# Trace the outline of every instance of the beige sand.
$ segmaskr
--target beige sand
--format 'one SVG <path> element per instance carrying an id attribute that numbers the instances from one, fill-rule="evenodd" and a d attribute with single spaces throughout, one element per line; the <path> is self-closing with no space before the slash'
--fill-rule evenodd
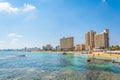
<path id="1" fill-rule="evenodd" d="M 120 58 L 120 54 L 112 54 L 101 52 L 93 52 L 90 54 L 86 54 L 89 56 L 91 56 L 102 57 L 111 58 Z"/>
<path id="2" fill-rule="evenodd" d="M 101 52 L 93 52 L 89 54 L 85 54 L 83 55 L 92 56 L 98 57 L 111 58 L 120 58 L 120 54 L 112 54 Z M 70 52 L 66 52 L 66 53 L 71 54 L 78 54 L 82 55 L 82 52 L 80 51 L 68 51 Z M 53 51 L 40 51 L 41 52 L 47 52 L 60 53 L 64 53 L 63 51 L 57 51 L 59 52 Z M 36 52 L 40 52 L 38 51 L 36 51 Z"/>

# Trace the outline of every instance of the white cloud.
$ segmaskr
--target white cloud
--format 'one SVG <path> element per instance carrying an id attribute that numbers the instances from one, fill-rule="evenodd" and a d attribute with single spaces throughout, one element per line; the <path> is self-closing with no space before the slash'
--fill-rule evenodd
<path id="1" fill-rule="evenodd" d="M 24 36 L 20 35 L 19 35 L 15 33 L 10 33 L 9 32 L 8 37 L 16 38 L 20 38 Z"/>
<path id="2" fill-rule="evenodd" d="M 23 11 L 27 11 L 34 10 L 37 8 L 35 6 L 28 4 L 24 4 L 24 5 Z"/>
<path id="3" fill-rule="evenodd" d="M 13 12 L 17 12 L 18 10 L 18 8 L 14 7 L 12 7 L 10 3 L 6 2 L 0 2 L 0 11 Z"/>
<path id="4" fill-rule="evenodd" d="M 24 4 L 24 7 L 19 8 L 17 7 L 13 7 L 10 3 L 6 2 L 0 2 L 0 12 L 4 11 L 7 12 L 11 13 L 20 12 L 26 12 L 31 11 L 36 9 L 36 7 L 32 5 L 28 4 Z"/>

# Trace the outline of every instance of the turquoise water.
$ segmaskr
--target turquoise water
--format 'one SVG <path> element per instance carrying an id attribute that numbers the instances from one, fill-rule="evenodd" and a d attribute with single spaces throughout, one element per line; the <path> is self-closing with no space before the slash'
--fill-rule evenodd
<path id="1" fill-rule="evenodd" d="M 111 62 L 107 62 L 102 59 L 96 59 L 92 62 L 87 62 L 88 57 L 84 55 L 70 54 L 65 55 L 57 53 L 39 52 L 24 52 L 6 51 L 1 51 L 0 54 L 0 80 L 120 80 L 120 65 L 118 64 L 114 64 Z M 17 55 L 26 55 L 26 57 L 20 57 Z"/>

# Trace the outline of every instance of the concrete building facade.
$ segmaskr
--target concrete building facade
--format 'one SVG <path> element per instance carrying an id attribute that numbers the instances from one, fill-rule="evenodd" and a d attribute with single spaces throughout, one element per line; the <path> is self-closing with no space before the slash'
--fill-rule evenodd
<path id="1" fill-rule="evenodd" d="M 109 47 L 109 30 L 107 29 L 105 30 L 101 33 L 95 35 L 95 48 L 99 49 L 102 48 L 100 49 L 105 49 Z"/>
<path id="2" fill-rule="evenodd" d="M 75 51 L 80 51 L 85 50 L 85 44 L 77 44 L 75 47 Z"/>
<path id="3" fill-rule="evenodd" d="M 69 37 L 67 38 L 61 38 L 60 41 L 60 46 L 61 50 L 67 50 L 67 51 L 75 49 L 74 48 L 74 38 L 73 37 Z"/>
<path id="4" fill-rule="evenodd" d="M 86 33 L 85 34 L 85 49 L 88 50 L 92 50 L 95 46 L 95 38 L 94 40 L 96 32 L 92 30 Z"/>

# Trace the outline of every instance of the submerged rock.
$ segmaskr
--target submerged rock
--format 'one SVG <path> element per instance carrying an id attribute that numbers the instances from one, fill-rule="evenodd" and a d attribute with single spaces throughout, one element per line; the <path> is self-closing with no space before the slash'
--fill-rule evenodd
<path id="1" fill-rule="evenodd" d="M 17 55 L 17 57 L 26 57 L 26 55 Z"/>
<path id="2" fill-rule="evenodd" d="M 120 65 L 120 62 L 118 62 L 114 60 L 113 59 L 112 63 L 115 63 Z"/>
<path id="3" fill-rule="evenodd" d="M 86 62 L 90 62 L 96 64 L 102 64 L 112 62 L 112 60 L 110 59 L 100 59 L 94 58 L 90 58 L 86 60 L 88 61 Z"/>
<path id="4" fill-rule="evenodd" d="M 63 53 L 63 55 L 66 55 L 68 53 Z"/>
<path id="5" fill-rule="evenodd" d="M 9 58 L 13 58 L 22 57 L 26 57 L 26 55 L 19 55 L 14 54 L 6 56 Z"/>
<path id="6" fill-rule="evenodd" d="M 87 62 L 91 62 L 90 58 L 89 60 L 88 58 Z"/>

